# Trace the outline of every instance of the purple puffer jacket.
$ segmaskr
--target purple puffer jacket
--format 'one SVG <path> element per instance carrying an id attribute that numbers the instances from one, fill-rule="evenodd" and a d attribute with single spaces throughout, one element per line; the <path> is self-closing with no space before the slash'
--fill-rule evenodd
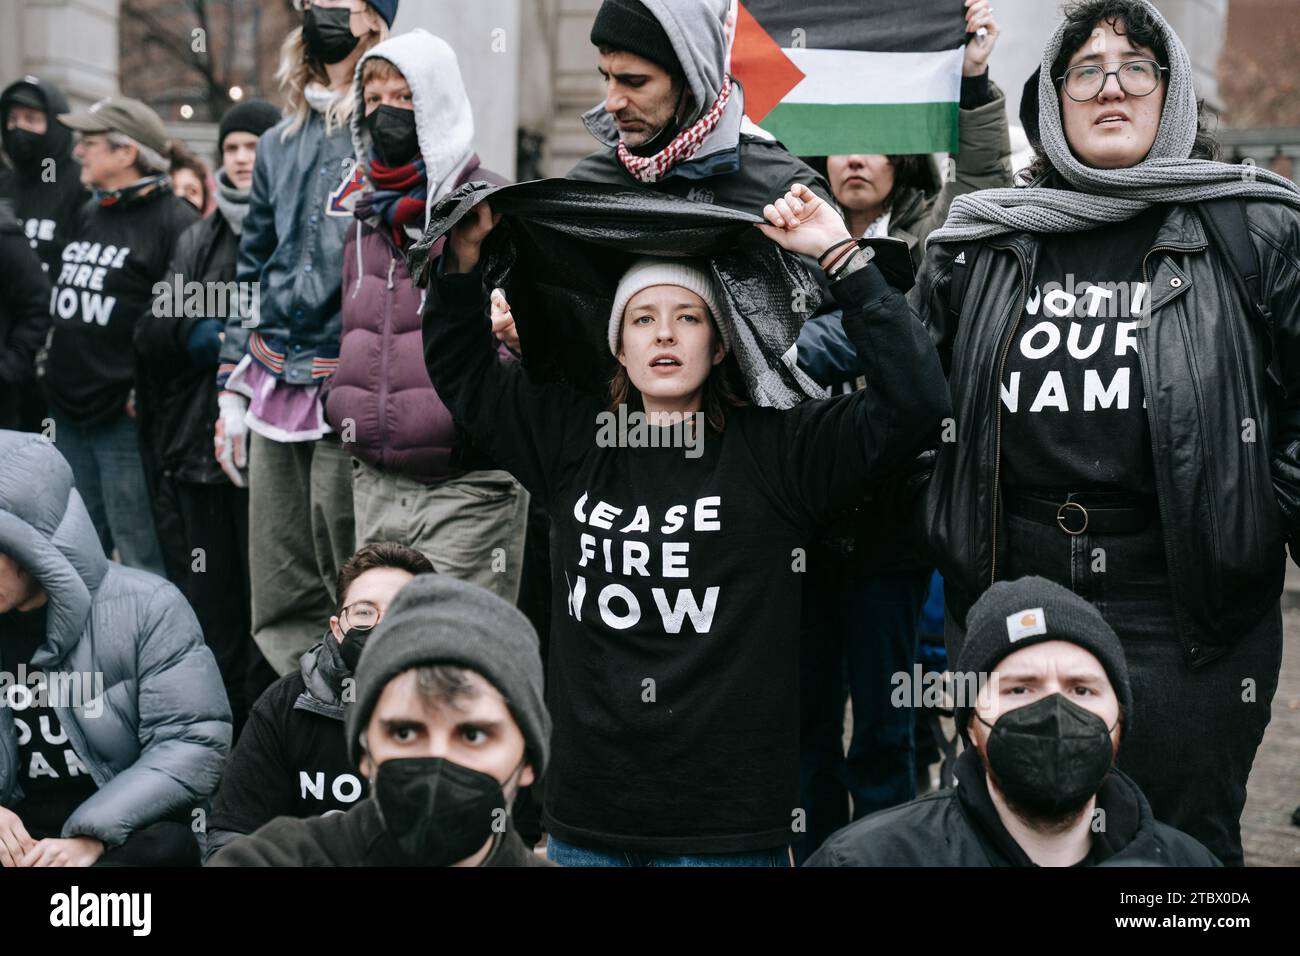
<path id="1" fill-rule="evenodd" d="M 403 253 L 393 244 L 386 228 L 378 231 L 367 224 L 351 224 L 344 254 L 342 296 L 342 331 L 339 364 L 328 385 L 325 406 L 327 421 L 344 437 L 351 431 L 354 440 L 343 444 L 348 453 L 376 467 L 430 484 L 461 473 L 449 464 L 456 444 L 456 430 L 450 413 L 431 384 L 425 365 L 422 334 L 423 291 L 413 285 Z M 470 180 L 504 184 L 509 181 L 472 163 L 455 184 Z M 347 418 L 356 424 L 345 431 Z M 511 354 L 501 346 L 503 360 Z"/>

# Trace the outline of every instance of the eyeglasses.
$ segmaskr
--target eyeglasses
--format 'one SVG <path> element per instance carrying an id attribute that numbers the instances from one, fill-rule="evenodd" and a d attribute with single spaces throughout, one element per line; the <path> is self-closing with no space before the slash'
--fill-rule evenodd
<path id="1" fill-rule="evenodd" d="M 1122 90 L 1131 96 L 1147 96 L 1157 88 L 1162 73 L 1168 72 L 1168 68 L 1159 65 L 1155 60 L 1140 59 L 1121 62 L 1115 70 L 1106 70 L 1103 65 L 1091 64 L 1076 66 L 1066 70 L 1063 76 L 1057 78 L 1058 83 L 1063 81 L 1063 90 L 1075 102 L 1087 102 L 1100 94 L 1105 85 L 1107 77 L 1115 75 Z"/>
<path id="2" fill-rule="evenodd" d="M 76 143 L 84 152 L 96 147 L 102 147 L 110 149 L 118 148 L 103 134 L 78 134 Z"/>
<path id="3" fill-rule="evenodd" d="M 382 617 L 383 612 L 373 602 L 361 601 L 343 608 L 340 618 L 344 630 L 368 631 L 376 626 Z"/>

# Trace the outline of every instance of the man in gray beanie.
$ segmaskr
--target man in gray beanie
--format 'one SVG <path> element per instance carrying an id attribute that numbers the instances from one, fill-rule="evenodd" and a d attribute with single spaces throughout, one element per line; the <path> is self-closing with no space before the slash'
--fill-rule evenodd
<path id="1" fill-rule="evenodd" d="M 1113 765 L 1132 702 L 1127 665 L 1118 637 L 1093 606 L 1064 587 L 1040 577 L 993 584 L 970 610 L 966 640 L 957 664 L 955 720 L 967 746 L 956 762 L 956 786 L 866 817 L 834 834 L 808 861 L 809 866 L 1082 866 L 1100 865 L 1216 866 L 1219 861 L 1194 838 L 1155 820 L 1145 797 L 1135 783 Z M 915 704 L 915 695 L 895 693 L 895 704 Z"/>
<path id="2" fill-rule="evenodd" d="M 222 850 L 211 863 L 220 866 L 550 866 L 530 851 L 510 824 L 510 810 L 520 790 L 541 778 L 549 758 L 550 718 L 543 701 L 542 668 L 535 631 L 519 610 L 481 587 L 439 575 L 419 575 L 401 590 L 366 645 L 356 671 L 355 698 L 345 721 L 349 753 L 371 784 L 371 795 L 347 812 L 306 819 L 280 818 Z"/>

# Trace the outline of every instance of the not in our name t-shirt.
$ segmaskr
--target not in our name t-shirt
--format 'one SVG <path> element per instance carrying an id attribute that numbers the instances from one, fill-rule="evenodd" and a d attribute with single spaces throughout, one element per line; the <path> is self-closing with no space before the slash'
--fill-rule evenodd
<path id="1" fill-rule="evenodd" d="M 1103 490 L 1145 495 L 1155 494 L 1151 440 L 1137 342 L 1139 325 L 1149 313 L 1151 291 L 1142 274 L 1143 261 L 1165 216 L 1162 207 L 1156 206 L 1129 221 L 1078 233 L 1044 236 L 1023 311 L 1010 343 L 998 397 L 1002 406 L 1003 450 L 1008 487 L 1063 492 Z"/>

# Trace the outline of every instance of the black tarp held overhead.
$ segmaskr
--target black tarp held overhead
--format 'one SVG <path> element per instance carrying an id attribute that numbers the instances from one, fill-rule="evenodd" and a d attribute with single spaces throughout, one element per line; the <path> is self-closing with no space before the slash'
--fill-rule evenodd
<path id="1" fill-rule="evenodd" d="M 503 288 L 517 324 L 526 369 L 543 380 L 562 379 L 582 389 L 603 394 L 616 367 L 606 340 L 614 293 L 624 271 L 639 255 L 692 256 L 708 259 L 734 327 L 733 350 L 755 404 L 786 409 L 825 392 L 800 371 L 790 369 L 781 357 L 795 341 L 802 323 L 820 307 L 824 293 L 803 259 L 778 247 L 754 228 L 760 215 L 695 202 L 641 188 L 552 179 L 499 187 L 469 182 L 435 204 L 427 231 L 408 256 L 417 285 L 427 285 L 430 254 L 441 252 L 441 238 L 473 207 L 487 198 L 503 219 L 484 244 L 482 264 L 486 288 Z"/>

